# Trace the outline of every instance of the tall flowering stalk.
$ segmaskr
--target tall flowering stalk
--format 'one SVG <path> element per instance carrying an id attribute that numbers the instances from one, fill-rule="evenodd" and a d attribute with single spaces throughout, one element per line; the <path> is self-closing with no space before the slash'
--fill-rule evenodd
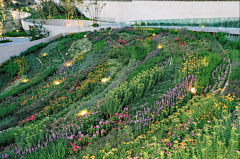
<path id="1" fill-rule="evenodd" d="M 109 91 L 106 97 L 107 101 L 101 108 L 102 112 L 105 112 L 111 116 L 112 115 L 117 112 L 118 113 L 123 109 L 125 105 L 126 105 L 131 101 L 138 99 L 142 96 L 145 90 L 151 89 L 153 85 L 154 86 L 156 82 L 160 80 L 163 74 L 163 70 L 159 67 L 153 67 L 155 68 L 145 71 L 144 71 L 136 76 L 129 82 L 124 82 L 116 88 L 112 89 L 114 90 Z"/>
<path id="2" fill-rule="evenodd" d="M 175 81 L 175 87 L 171 89 L 170 87 L 168 92 L 161 97 L 160 98 L 159 100 L 155 101 L 155 105 L 151 105 L 151 107 L 147 107 L 147 108 L 141 111 L 141 110 L 136 112 L 136 120 L 132 120 L 132 124 L 133 122 L 137 131 L 137 133 L 141 133 L 143 130 L 145 133 L 146 128 L 148 128 L 149 127 L 152 120 L 159 120 L 159 114 L 166 113 L 166 110 L 168 110 L 180 103 L 186 96 L 187 98 L 187 92 L 191 90 L 192 87 L 194 87 L 197 77 L 193 75 L 192 76 L 188 75 L 190 76 L 184 77 L 182 78 L 182 82 L 177 84 Z"/>

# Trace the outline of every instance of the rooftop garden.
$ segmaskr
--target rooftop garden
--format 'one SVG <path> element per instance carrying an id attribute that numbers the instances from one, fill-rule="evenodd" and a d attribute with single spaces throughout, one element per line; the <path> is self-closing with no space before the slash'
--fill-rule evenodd
<path id="1" fill-rule="evenodd" d="M 70 34 L 49 43 L 42 43 L 27 50 L 17 57 L 13 57 L 0 65 L 0 153 L 0 158 L 55 159 L 77 159 L 82 158 L 97 159 L 170 158 L 176 159 L 181 158 L 230 158 L 235 159 L 240 158 L 239 126 L 240 100 L 240 44 L 238 37 L 229 35 L 223 32 L 213 33 L 196 32 L 185 30 L 174 30 L 154 28 L 125 27 L 121 29 L 114 29 L 110 32 L 110 28 L 93 31 Z"/>

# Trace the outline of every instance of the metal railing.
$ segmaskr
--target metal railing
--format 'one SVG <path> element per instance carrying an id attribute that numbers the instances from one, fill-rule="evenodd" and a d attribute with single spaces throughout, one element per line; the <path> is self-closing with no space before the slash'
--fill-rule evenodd
<path id="1" fill-rule="evenodd" d="M 228 28 L 239 28 L 240 26 L 240 17 L 225 17 L 223 18 L 201 18 L 183 19 L 169 19 L 151 20 L 145 20 L 131 21 L 121 22 L 121 25 L 130 26 L 175 26 L 194 27 L 209 27 Z"/>
<path id="2" fill-rule="evenodd" d="M 117 2 L 121 2 L 119 1 L 124 2 L 140 1 L 186 1 L 190 2 L 193 1 L 191 2 L 198 1 L 240 1 L 240 0 L 97 0 L 100 1 L 108 1 L 115 2 L 113 1 Z"/>

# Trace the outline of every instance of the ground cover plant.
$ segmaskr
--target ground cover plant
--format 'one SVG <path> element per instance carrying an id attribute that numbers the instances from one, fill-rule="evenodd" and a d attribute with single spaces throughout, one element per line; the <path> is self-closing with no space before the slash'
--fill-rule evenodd
<path id="1" fill-rule="evenodd" d="M 114 29 L 109 34 L 109 28 L 98 31 L 77 33 L 68 35 L 48 44 L 42 44 L 29 49 L 18 57 L 13 57 L 0 67 L 0 80 L 10 77 L 0 85 L 1 90 L 0 99 L 0 146 L 0 158 L 40 158 L 44 159 L 75 158 L 107 159 L 130 158 L 229 158 L 236 159 L 240 157 L 239 144 L 239 108 L 240 104 L 238 83 L 240 78 L 238 62 L 240 58 L 238 43 L 234 38 L 224 33 L 209 33 L 195 32 L 184 30 L 173 30 L 154 28 L 140 28 L 127 27 L 120 29 Z"/>

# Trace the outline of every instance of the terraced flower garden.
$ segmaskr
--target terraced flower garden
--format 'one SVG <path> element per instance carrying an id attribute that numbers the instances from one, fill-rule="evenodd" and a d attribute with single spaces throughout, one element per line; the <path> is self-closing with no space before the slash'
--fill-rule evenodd
<path id="1" fill-rule="evenodd" d="M 13 57 L 0 66 L 0 120 L 0 158 L 55 159 L 78 159 L 82 158 L 95 159 L 129 159 L 138 158 L 147 159 L 152 158 L 181 159 L 212 159 L 227 158 L 236 159 L 240 158 L 240 129 L 239 125 L 240 103 L 240 43 L 238 37 L 230 36 L 223 32 L 213 33 L 194 32 L 185 30 L 174 30 L 151 28 L 138 28 L 126 27 L 121 29 L 113 29 L 110 33 L 110 28 L 104 30 L 71 34 L 47 44 L 42 44 L 33 47 L 24 52 L 18 57 Z"/>

